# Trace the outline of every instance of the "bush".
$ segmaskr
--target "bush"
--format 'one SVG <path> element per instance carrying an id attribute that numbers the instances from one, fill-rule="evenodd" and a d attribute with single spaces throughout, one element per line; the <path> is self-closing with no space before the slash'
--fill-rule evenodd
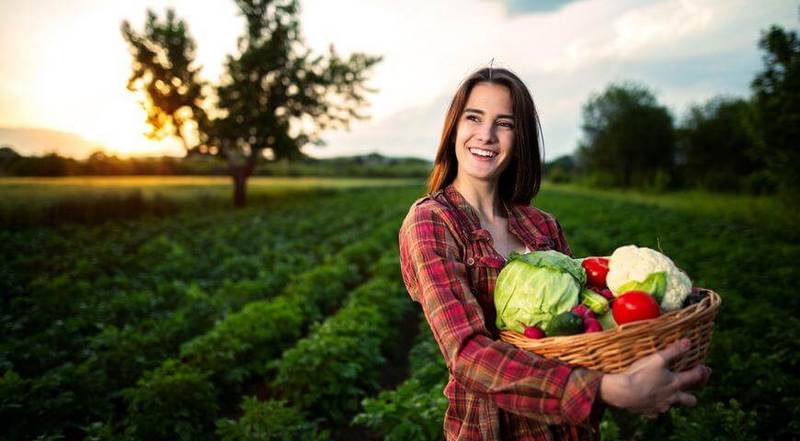
<path id="1" fill-rule="evenodd" d="M 411 376 L 395 389 L 382 391 L 375 397 L 364 399 L 362 403 L 362 410 L 353 420 L 353 424 L 366 426 L 388 441 L 417 440 L 441 440 L 442 430 L 447 401 L 443 391 L 448 378 L 448 372 L 442 355 L 433 337 L 428 323 L 423 319 L 420 324 L 420 331 L 415 345 L 410 352 L 409 357 Z"/>
<path id="2" fill-rule="evenodd" d="M 307 416 L 297 407 L 290 406 L 284 401 L 271 400 L 260 402 L 254 397 L 247 397 L 240 406 L 244 414 L 239 420 L 227 419 L 221 419 L 217 421 L 216 433 L 220 441 L 284 441 L 307 440 L 323 440 L 327 438 L 324 433 L 317 433 L 316 424 L 307 420 Z"/>
<path id="3" fill-rule="evenodd" d="M 196 370 L 189 366 L 173 360 L 168 360 L 165 364 L 156 370 L 147 374 L 137 383 L 137 387 L 125 390 L 124 395 L 128 403 L 128 413 L 126 421 L 126 433 L 136 439 L 159 440 L 195 440 L 212 439 L 213 427 L 211 423 L 215 418 L 218 407 L 217 403 L 218 397 L 213 384 L 209 381 L 209 373 Z"/>

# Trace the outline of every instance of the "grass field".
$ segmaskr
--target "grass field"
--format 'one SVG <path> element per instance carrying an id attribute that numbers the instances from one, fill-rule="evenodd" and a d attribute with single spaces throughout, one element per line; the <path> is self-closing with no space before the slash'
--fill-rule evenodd
<path id="1" fill-rule="evenodd" d="M 230 198 L 232 191 L 232 185 L 230 177 L 214 176 L 146 176 L 112 177 L 87 176 L 83 177 L 49 178 L 29 178 L 7 177 L 0 178 L 0 192 L 3 196 L 4 203 L 19 204 L 26 203 L 43 204 L 66 199 L 80 198 L 89 199 L 105 196 L 125 196 L 133 192 L 141 192 L 145 199 L 149 200 L 159 196 L 177 200 L 189 200 L 201 197 L 210 198 Z M 322 188 L 342 189 L 346 188 L 413 184 L 421 181 L 412 179 L 324 178 L 296 178 L 252 177 L 248 182 L 248 193 L 254 197 L 274 195 L 288 191 Z"/>
<path id="2" fill-rule="evenodd" d="M 126 219 L 152 214 L 160 216 L 190 209 L 226 208 L 231 205 L 233 187 L 229 177 L 215 176 L 146 176 L 112 177 L 87 176 L 83 177 L 49 178 L 28 178 L 0 177 L 0 226 L 24 227 L 42 224 L 53 225 L 72 222 L 86 224 L 94 224 L 110 219 Z M 394 178 L 381 179 L 361 178 L 299 178 L 253 177 L 248 180 L 248 199 L 253 203 L 273 199 L 289 193 L 294 194 L 361 187 L 418 185 L 421 180 Z"/>
<path id="3" fill-rule="evenodd" d="M 690 191 L 686 190 L 657 194 L 633 190 L 629 191 L 589 189 L 575 185 L 547 183 L 546 187 L 550 190 L 564 194 L 587 195 L 597 198 L 604 198 L 612 200 L 655 206 L 684 212 L 688 214 L 728 219 L 777 228 L 787 228 L 800 223 L 800 210 L 784 203 L 775 196 L 765 196 L 741 195 L 726 193 L 713 193 L 697 190 Z"/>
<path id="4" fill-rule="evenodd" d="M 169 180 L 78 181 L 2 182 L 17 201 L 56 206 L 90 186 L 99 194 L 142 188 L 141 207 L 151 207 L 157 197 L 176 202 L 171 211 L 154 216 L 116 216 L 98 210 L 94 222 L 60 225 L 55 218 L 0 230 L 0 333 L 0 423 L 7 439 L 279 439 L 289 433 L 292 439 L 438 439 L 445 402 L 441 393 L 447 370 L 417 307 L 408 298 L 399 276 L 396 245 L 397 226 L 422 187 L 411 182 L 254 180 L 251 195 L 261 193 L 248 208 L 230 211 L 224 203 L 204 205 L 202 195 L 216 191 L 221 202 L 230 189 L 225 181 L 190 178 Z M 571 187 L 546 186 L 534 203 L 559 218 L 576 255 L 607 255 L 618 246 L 631 243 L 662 249 L 684 268 L 698 285 L 714 289 L 724 297 L 707 363 L 715 370 L 709 385 L 697 394 L 701 402 L 695 409 L 675 409 L 653 422 L 612 409 L 602 424 L 603 440 L 718 440 L 797 439 L 800 432 L 800 343 L 800 298 L 795 295 L 800 233 L 789 227 L 795 214 L 775 201 L 702 194 L 654 195 L 592 191 Z M 86 197 L 86 205 L 103 200 Z"/>

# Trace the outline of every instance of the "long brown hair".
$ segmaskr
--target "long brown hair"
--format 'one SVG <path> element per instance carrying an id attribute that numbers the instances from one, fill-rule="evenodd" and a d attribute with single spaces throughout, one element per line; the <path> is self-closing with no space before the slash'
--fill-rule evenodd
<path id="1" fill-rule="evenodd" d="M 541 183 L 542 145 L 541 128 L 535 106 L 530 93 L 521 79 L 509 70 L 501 68 L 483 68 L 474 72 L 461 83 L 452 100 L 446 116 L 443 129 L 432 172 L 428 181 L 428 191 L 432 192 L 442 189 L 452 183 L 457 173 L 457 164 L 455 148 L 456 129 L 470 93 L 476 84 L 486 82 L 504 86 L 510 91 L 514 120 L 514 141 L 511 161 L 501 174 L 499 180 L 499 196 L 502 201 L 513 203 L 529 204 L 540 188 Z"/>

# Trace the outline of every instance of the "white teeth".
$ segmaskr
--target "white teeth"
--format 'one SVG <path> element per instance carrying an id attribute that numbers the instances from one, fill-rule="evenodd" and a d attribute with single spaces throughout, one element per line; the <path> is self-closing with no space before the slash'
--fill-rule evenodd
<path id="1" fill-rule="evenodd" d="M 492 151 L 482 149 L 478 148 L 469 148 L 469 151 L 473 153 L 474 154 L 485 157 L 493 157 L 497 155 L 497 153 Z"/>

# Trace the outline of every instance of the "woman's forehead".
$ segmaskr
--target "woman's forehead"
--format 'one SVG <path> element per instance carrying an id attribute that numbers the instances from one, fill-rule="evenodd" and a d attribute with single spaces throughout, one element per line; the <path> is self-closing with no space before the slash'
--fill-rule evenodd
<path id="1" fill-rule="evenodd" d="M 509 116 L 513 114 L 513 104 L 509 89 L 505 86 L 492 83 L 482 82 L 475 85 L 472 89 L 465 105 L 465 111 L 480 111 L 476 113 L 483 113 L 504 114 Z"/>

